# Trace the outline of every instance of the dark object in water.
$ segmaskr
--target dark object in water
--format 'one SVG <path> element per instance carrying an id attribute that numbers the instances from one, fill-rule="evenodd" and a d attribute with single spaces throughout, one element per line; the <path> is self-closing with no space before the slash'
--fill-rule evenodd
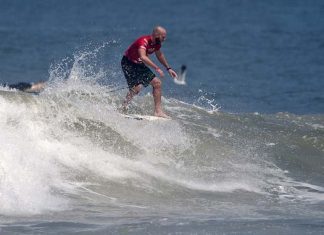
<path id="1" fill-rule="evenodd" d="M 182 65 L 181 68 L 180 76 L 181 75 L 186 71 L 186 65 Z"/>
<path id="2" fill-rule="evenodd" d="M 175 83 L 179 85 L 186 85 L 186 80 L 185 82 L 186 76 L 186 67 L 187 69 L 186 65 L 182 65 L 180 69 L 180 71 L 177 78 L 175 79 L 174 80 Z"/>
<path id="3" fill-rule="evenodd" d="M 7 86 L 11 89 L 16 89 L 25 92 L 34 93 L 38 93 L 45 89 L 45 82 L 41 81 L 36 83 L 32 83 L 20 82 L 15 84 L 5 85 Z"/>
<path id="4" fill-rule="evenodd" d="M 27 90 L 25 89 L 30 89 L 32 86 L 32 84 L 24 82 L 21 82 L 16 84 L 11 84 L 7 86 L 11 89 L 16 89 L 22 91 Z"/>

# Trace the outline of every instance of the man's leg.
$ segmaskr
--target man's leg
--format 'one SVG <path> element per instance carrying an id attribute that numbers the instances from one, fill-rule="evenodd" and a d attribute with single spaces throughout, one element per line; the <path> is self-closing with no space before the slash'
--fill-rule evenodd
<path id="1" fill-rule="evenodd" d="M 156 77 L 149 83 L 151 84 L 153 88 L 153 92 L 154 104 L 155 105 L 154 110 L 154 114 L 155 116 L 169 118 L 169 116 L 164 113 L 162 109 L 161 101 L 162 89 L 162 84 L 160 79 Z"/>
<path id="2" fill-rule="evenodd" d="M 123 103 L 122 110 L 125 112 L 127 109 L 127 107 L 133 98 L 133 97 L 139 93 L 142 88 L 142 85 L 140 84 L 136 86 L 135 86 L 129 90 Z"/>

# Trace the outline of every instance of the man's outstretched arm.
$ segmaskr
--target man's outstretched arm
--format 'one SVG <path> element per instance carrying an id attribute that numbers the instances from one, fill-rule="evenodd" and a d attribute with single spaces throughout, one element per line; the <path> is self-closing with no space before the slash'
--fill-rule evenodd
<path id="1" fill-rule="evenodd" d="M 163 52 L 159 50 L 155 52 L 157 58 L 160 62 L 161 64 L 165 66 L 165 67 L 168 71 L 171 77 L 176 78 L 177 76 L 176 72 L 170 67 L 163 53 L 161 53 Z"/>
<path id="2" fill-rule="evenodd" d="M 140 56 L 140 58 L 143 62 L 143 63 L 152 68 L 157 72 L 158 72 L 161 77 L 164 77 L 164 74 L 162 70 L 156 65 L 155 64 L 146 54 L 146 53 L 145 49 L 140 48 L 138 51 Z"/>

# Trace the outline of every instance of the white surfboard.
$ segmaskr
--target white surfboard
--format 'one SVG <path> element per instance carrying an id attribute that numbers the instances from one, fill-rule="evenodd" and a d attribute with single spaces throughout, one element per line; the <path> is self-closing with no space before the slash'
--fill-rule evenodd
<path id="1" fill-rule="evenodd" d="M 124 116 L 126 118 L 138 120 L 156 121 L 169 121 L 173 119 L 160 117 L 148 115 L 131 114 L 122 114 L 122 116 Z"/>

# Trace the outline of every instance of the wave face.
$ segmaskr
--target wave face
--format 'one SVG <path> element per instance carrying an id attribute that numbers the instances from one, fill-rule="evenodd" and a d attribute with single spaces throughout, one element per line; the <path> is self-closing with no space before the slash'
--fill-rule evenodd
<path id="1" fill-rule="evenodd" d="M 324 115 L 309 115 L 299 116 L 288 113 L 266 114 L 252 113 L 236 114 L 220 111 L 219 106 L 201 90 L 199 98 L 188 103 L 172 98 L 163 97 L 164 110 L 173 118 L 169 121 L 143 121 L 127 119 L 118 112 L 126 92 L 118 86 L 106 85 L 122 77 L 114 70 L 104 72 L 96 62 L 96 57 L 105 46 L 115 45 L 112 41 L 90 51 L 76 53 L 73 59 L 65 59 L 50 68 L 50 78 L 45 90 L 37 96 L 5 88 L 0 88 L 0 215 L 7 224 L 0 227 L 5 232 L 33 233 L 43 231 L 61 232 L 104 231 L 108 225 L 108 231 L 117 234 L 123 229 L 134 231 L 146 229 L 158 234 L 162 225 L 164 231 L 213 231 L 216 226 L 226 233 L 229 227 L 220 221 L 233 221 L 233 230 L 241 231 L 246 220 L 259 221 L 250 223 L 256 232 L 265 226 L 284 228 L 289 227 L 288 233 L 314 231 L 319 228 L 323 218 L 324 182 L 323 168 L 324 162 Z M 129 112 L 151 116 L 153 110 L 153 98 L 146 88 L 132 103 Z M 306 224 L 299 232 L 298 221 Z"/>
<path id="2" fill-rule="evenodd" d="M 235 218 L 245 216 L 259 218 L 299 216 L 317 217 L 324 215 L 320 207 L 324 199 L 323 171 L 324 159 L 324 115 L 310 116 L 298 116 L 286 113 L 280 113 L 271 115 L 253 114 L 234 114 L 212 111 L 172 99 L 163 98 L 165 110 L 174 118 L 170 121 L 142 121 L 126 119 L 117 110 L 125 95 L 123 91 L 111 92 L 106 88 L 81 79 L 70 79 L 63 81 L 59 79 L 50 83 L 45 91 L 39 95 L 31 95 L 4 89 L 0 91 L 1 160 L 0 165 L 0 214 L 7 216 L 31 216 L 57 214 L 61 217 L 71 218 L 79 214 L 85 214 L 90 218 L 98 215 L 122 217 L 129 216 L 161 216 L 165 215 L 202 217 L 215 216 L 223 218 Z M 152 114 L 152 96 L 149 94 L 136 97 L 130 111 L 143 114 Z"/>
<path id="3" fill-rule="evenodd" d="M 208 0 L 199 2 L 192 0 L 137 1 L 72 0 L 24 1 L 2 0 L 0 6 L 0 85 L 46 80 L 46 89 L 38 95 L 32 95 L 0 87 L 0 234 L 67 234 L 71 233 L 98 234 L 323 234 L 324 164 L 324 42 L 324 1 L 283 0 L 279 1 L 250 1 Z M 167 28 L 168 34 L 162 49 L 171 67 L 178 73 L 181 65 L 187 65 L 186 85 L 178 86 L 167 75 L 163 81 L 163 103 L 165 110 L 174 119 L 166 122 L 151 122 L 126 119 L 117 111 L 125 96 L 126 83 L 120 67 L 120 60 L 125 51 L 138 36 L 150 33 L 155 23 Z M 153 113 L 151 89 L 147 87 L 135 98 L 130 108 L 131 113 L 149 115 Z"/>

